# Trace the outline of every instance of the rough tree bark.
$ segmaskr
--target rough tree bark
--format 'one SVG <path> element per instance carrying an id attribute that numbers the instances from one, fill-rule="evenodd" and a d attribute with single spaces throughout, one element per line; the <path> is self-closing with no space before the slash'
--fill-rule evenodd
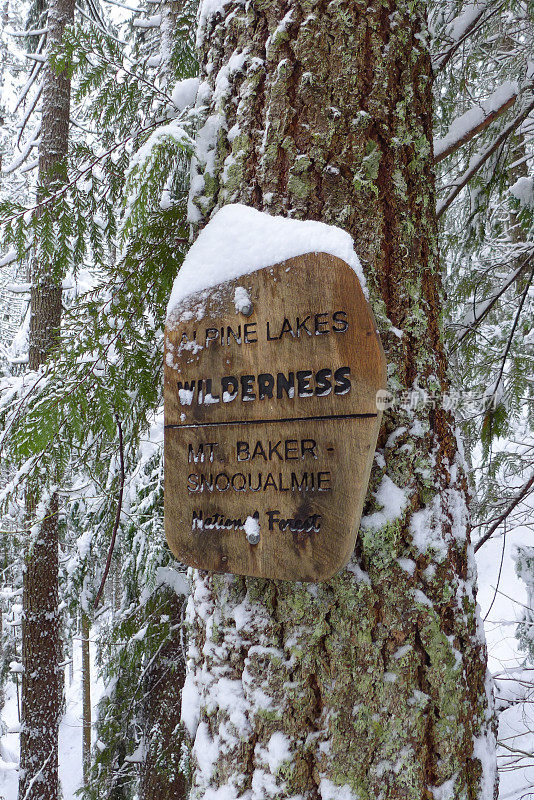
<path id="1" fill-rule="evenodd" d="M 395 407 L 385 414 L 360 533 L 352 562 L 329 583 L 310 585 L 195 573 L 188 611 L 191 634 L 185 692 L 188 724 L 193 738 L 193 798 L 342 798 L 346 800 L 435 800 L 493 798 L 496 791 L 493 703 L 486 668 L 486 651 L 475 600 L 475 568 L 469 539 L 466 488 L 453 419 L 440 402 L 411 409 Z M 201 3 L 199 41 L 202 71 L 198 104 L 206 120 L 198 136 L 201 152 L 194 164 L 190 214 L 199 227 L 224 203 L 239 201 L 267 212 L 337 224 L 350 232 L 364 267 L 389 366 L 389 387 L 396 396 L 418 387 L 436 395 L 447 390 L 447 366 L 440 323 L 441 295 L 432 159 L 432 72 L 426 43 L 425 4 L 416 0 L 259 0 L 252 2 Z M 198 721 L 191 709 L 198 702 Z"/>
<path id="2" fill-rule="evenodd" d="M 22 659 L 23 663 L 21 741 L 19 796 L 20 800 L 55 800 L 59 797 L 58 778 L 58 736 L 61 686 L 60 661 L 61 648 L 58 603 L 58 494 L 52 493 L 38 531 L 32 538 L 25 556 L 25 568 L 23 588 Z M 43 70 L 43 81 L 37 200 L 47 188 L 61 177 L 68 149 L 70 106 L 70 81 L 65 72 L 58 75 L 47 63 Z M 61 275 L 59 270 L 44 268 L 39 259 L 34 257 L 31 269 L 32 282 L 29 345 L 29 368 L 36 371 L 44 364 L 56 343 L 61 319 Z M 73 22 L 75 0 L 49 0 L 47 43 L 49 50 L 60 43 L 65 25 Z M 26 508 L 28 518 L 33 526 L 35 512 L 42 495 L 37 482 L 27 491 Z"/>

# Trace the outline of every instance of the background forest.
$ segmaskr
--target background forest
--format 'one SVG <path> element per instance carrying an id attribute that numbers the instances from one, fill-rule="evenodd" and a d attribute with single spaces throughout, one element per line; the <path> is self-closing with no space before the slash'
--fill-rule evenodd
<path id="1" fill-rule="evenodd" d="M 21 617 L 30 610 L 36 584 L 59 599 L 59 617 L 48 620 L 52 655 L 58 656 L 58 697 L 43 713 L 60 720 L 59 772 L 65 798 L 118 798 L 181 797 L 188 778 L 188 747 L 176 747 L 187 732 L 187 716 L 172 699 L 184 669 L 184 618 L 189 588 L 186 571 L 168 552 L 163 529 L 163 455 L 162 360 L 165 311 L 172 284 L 186 253 L 197 208 L 188 200 L 196 166 L 210 160 L 209 130 L 198 97 L 197 44 L 208 17 L 224 7 L 226 1 L 152 0 L 82 0 L 2 0 L 0 23 L 0 561 L 0 799 L 14 800 L 18 792 L 22 665 Z M 430 49 L 433 57 L 435 130 L 434 149 L 446 303 L 442 311 L 452 382 L 448 396 L 432 398 L 421 389 L 398 403 L 445 402 L 458 412 L 469 471 L 474 547 L 479 567 L 479 592 L 499 713 L 500 798 L 534 797 L 534 543 L 533 330 L 534 276 L 534 20 L 529 2 L 444 0 L 429 3 Z M 65 65 L 60 129 L 48 133 L 47 115 L 58 113 L 51 87 Z M 30 302 L 52 309 L 40 332 L 30 325 Z M 46 162 L 46 135 L 59 147 L 56 169 Z M 47 561 L 47 538 L 59 541 L 59 562 Z M 371 147 L 361 181 L 371 180 L 376 166 Z M 50 345 L 50 329 L 61 320 L 59 346 Z M 24 765 L 31 763 L 31 736 L 26 736 Z M 54 27 L 59 18 L 66 22 L 61 42 Z M 225 75 L 216 84 L 223 95 Z"/>

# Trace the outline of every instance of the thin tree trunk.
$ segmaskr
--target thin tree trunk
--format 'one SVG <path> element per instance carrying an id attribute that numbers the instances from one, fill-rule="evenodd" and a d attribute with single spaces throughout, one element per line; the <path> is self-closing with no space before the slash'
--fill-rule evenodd
<path id="1" fill-rule="evenodd" d="M 172 62 L 172 56 L 176 33 L 177 26 L 177 22 L 182 11 L 183 4 L 183 0 L 166 0 L 161 7 L 162 21 L 160 30 L 161 32 L 161 43 L 160 47 L 161 59 L 161 64 L 160 69 L 162 82 L 166 89 L 173 78 L 175 73 L 175 66 Z"/>
<path id="2" fill-rule="evenodd" d="M 183 684 L 185 668 L 180 637 L 176 635 L 164 645 L 150 665 L 144 683 L 144 706 L 142 723 L 144 747 L 144 758 L 142 762 L 139 795 L 140 800 L 186 800 L 188 788 L 185 776 L 184 762 L 183 731 L 180 722 L 180 688 Z M 156 601 L 169 617 L 176 631 L 180 625 L 183 600 L 174 594 L 170 596 L 168 590 L 164 594 L 160 591 L 160 596 Z"/>
<path id="3" fill-rule="evenodd" d="M 58 605 L 58 543 L 57 528 L 58 496 L 54 493 L 47 507 L 47 518 L 41 523 L 38 537 L 26 557 L 23 588 L 22 659 L 23 667 L 21 709 L 21 744 L 19 794 L 20 800 L 56 800 L 58 796 L 58 733 L 60 706 L 60 641 Z M 26 506 L 28 517 L 32 516 L 36 509 L 36 503 L 32 501 L 32 495 L 27 491 Z"/>
<path id="4" fill-rule="evenodd" d="M 194 736 L 192 800 L 209 797 L 344 798 L 363 800 L 491 799 L 496 793 L 494 715 L 483 634 L 476 616 L 475 569 L 469 538 L 465 480 L 452 417 L 439 401 L 411 409 L 398 406 L 385 414 L 366 507 L 352 563 L 331 581 L 316 586 L 195 573 L 189 611 L 191 631 L 187 679 L 188 724 Z M 252 3 L 202 4 L 200 33 L 205 127 L 198 136 L 207 150 L 193 166 L 192 215 L 201 226 L 225 202 L 241 202 L 267 212 L 339 225 L 350 232 L 364 267 L 389 366 L 389 384 L 396 397 L 419 386 L 438 396 L 448 388 L 440 319 L 442 305 L 432 166 L 432 72 L 426 44 L 425 3 L 409 0 L 311 2 L 299 0 Z M 399 501 L 397 511 L 380 513 L 376 490 Z M 200 709 L 196 727 L 193 712 L 195 697 Z"/>
<path id="5" fill-rule="evenodd" d="M 158 614 L 168 616 L 174 629 L 173 638 L 163 646 L 148 668 L 144 683 L 143 708 L 141 721 L 143 734 L 143 759 L 140 772 L 139 800 L 184 800 L 188 795 L 188 785 L 186 765 L 184 757 L 186 750 L 183 727 L 180 718 L 180 695 L 184 680 L 185 668 L 183 649 L 180 633 L 183 600 L 168 590 L 159 589 L 151 601 L 158 607 Z M 177 64 L 181 56 L 174 51 L 184 32 L 177 29 L 184 12 L 184 0 L 166 0 L 161 7 L 162 18 L 160 51 L 161 57 L 160 81 L 164 89 L 170 92 L 176 78 Z"/>
<path id="6" fill-rule="evenodd" d="M 82 753 L 83 779 L 84 785 L 88 785 L 91 762 L 91 681 L 90 658 L 90 623 L 89 618 L 86 613 L 82 611 L 81 616 L 82 671 Z"/>
<path id="7" fill-rule="evenodd" d="M 43 519 L 37 520 L 40 529 L 30 542 L 26 553 L 23 592 L 22 659 L 23 665 L 21 747 L 19 791 L 19 800 L 55 800 L 59 797 L 58 776 L 58 737 L 62 676 L 59 664 L 61 651 L 58 602 L 58 495 L 54 491 L 48 501 Z M 44 69 L 42 98 L 41 135 L 39 147 L 38 200 L 42 198 L 44 191 L 64 174 L 68 143 L 70 108 L 70 80 L 65 72 L 58 75 L 47 64 Z M 56 343 L 61 319 L 61 271 L 35 257 L 31 269 L 32 278 L 29 347 L 29 370 L 38 370 L 47 360 Z M 74 0 L 50 0 L 48 15 L 48 47 L 55 47 L 61 40 L 64 27 L 74 20 Z M 27 516 L 33 526 L 42 489 L 35 483 L 27 492 L 26 506 Z"/>

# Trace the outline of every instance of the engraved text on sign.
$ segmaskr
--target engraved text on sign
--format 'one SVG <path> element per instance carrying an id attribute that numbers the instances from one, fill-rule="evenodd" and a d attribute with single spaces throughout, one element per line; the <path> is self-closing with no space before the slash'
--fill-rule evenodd
<path id="1" fill-rule="evenodd" d="M 380 423 L 375 393 L 385 385 L 384 360 L 374 321 L 355 274 L 345 262 L 322 253 L 298 257 L 188 298 L 166 330 L 165 377 L 165 510 L 167 539 L 179 559 L 202 569 L 293 580 L 319 580 L 328 578 L 344 565 L 352 552 Z M 258 538 L 253 540 L 245 535 L 252 520 Z"/>

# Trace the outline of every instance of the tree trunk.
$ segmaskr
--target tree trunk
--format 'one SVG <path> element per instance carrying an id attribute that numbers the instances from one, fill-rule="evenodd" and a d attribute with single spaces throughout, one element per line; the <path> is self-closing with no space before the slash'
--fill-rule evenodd
<path id="1" fill-rule="evenodd" d="M 19 800 L 55 800 L 59 797 L 58 778 L 58 735 L 62 678 L 59 664 L 61 651 L 58 603 L 58 494 L 52 492 L 39 530 L 26 552 L 23 592 L 22 658 L 23 664 L 21 746 L 19 792 Z M 65 174 L 70 112 L 70 80 L 65 71 L 58 76 L 48 64 L 44 66 L 37 199 L 42 199 L 45 190 Z M 31 310 L 29 344 L 29 368 L 36 371 L 45 363 L 57 340 L 61 317 L 61 270 L 36 256 L 32 264 Z M 47 46 L 51 48 L 60 43 L 65 25 L 74 22 L 74 0 L 49 0 Z M 27 516 L 32 526 L 41 494 L 40 487 L 34 484 L 27 493 L 26 506 Z"/>
<path id="2" fill-rule="evenodd" d="M 48 504 L 46 519 L 41 523 L 38 536 L 31 549 L 26 555 L 23 588 L 22 654 L 23 674 L 22 678 L 19 800 L 56 800 L 58 796 L 58 731 L 60 707 L 60 642 L 58 600 L 58 542 L 57 529 L 58 497 L 55 493 Z M 26 497 L 26 509 L 29 518 L 35 513 L 36 506 L 29 491 Z"/>
<path id="3" fill-rule="evenodd" d="M 90 623 L 89 618 L 83 610 L 81 613 L 81 635 L 82 657 L 82 752 L 83 780 L 84 786 L 88 786 L 91 763 L 91 681 L 90 658 Z"/>
<path id="4" fill-rule="evenodd" d="M 153 659 L 148 669 L 144 684 L 144 708 L 142 721 L 144 745 L 144 759 L 142 763 L 139 796 L 142 800 L 185 800 L 188 788 L 184 768 L 184 757 L 183 732 L 180 719 L 179 691 L 183 684 L 185 667 L 182 652 L 182 644 L 180 635 L 176 635 L 165 644 Z M 170 597 L 168 590 L 158 600 L 158 605 L 170 616 L 171 624 L 176 631 L 180 627 L 183 601 L 173 593 Z"/>
<path id="5" fill-rule="evenodd" d="M 194 738 L 192 799 L 215 797 L 408 800 L 491 799 L 496 794 L 494 714 L 483 635 L 476 611 L 474 562 L 469 539 L 465 481 L 452 417 L 440 401 L 402 408 L 398 402 L 384 417 L 365 512 L 352 562 L 333 580 L 316 586 L 196 573 L 188 613 L 192 634 L 186 680 L 188 709 L 196 692 L 200 720 Z M 339 225 L 351 233 L 365 271 L 388 362 L 389 388 L 397 398 L 418 387 L 438 396 L 448 388 L 440 322 L 441 292 L 432 162 L 432 72 L 426 44 L 425 3 L 409 0 L 314 2 L 310 0 L 260 1 L 253 3 L 202 4 L 200 40 L 205 124 L 199 135 L 205 153 L 194 163 L 190 215 L 200 226 L 225 202 L 241 202 L 267 212 Z M 375 493 L 401 497 L 397 513 L 382 512 Z"/>
<path id="6" fill-rule="evenodd" d="M 5 0 L 0 17 L 0 172 L 3 165 L 3 157 L 7 138 L 2 130 L 6 122 L 5 116 L 6 112 L 6 104 L 4 94 L 4 72 L 8 62 L 9 54 L 7 46 L 7 38 L 5 35 L 5 29 L 9 22 L 9 0 Z"/>

